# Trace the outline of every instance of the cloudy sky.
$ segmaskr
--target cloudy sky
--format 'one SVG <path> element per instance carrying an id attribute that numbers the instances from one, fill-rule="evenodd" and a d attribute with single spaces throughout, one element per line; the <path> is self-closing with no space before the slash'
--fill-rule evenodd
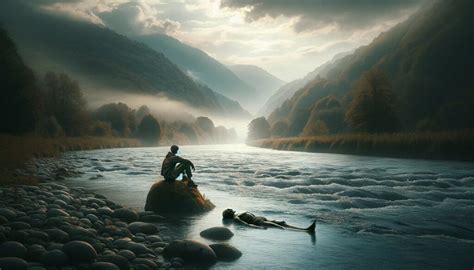
<path id="1" fill-rule="evenodd" d="M 292 80 L 303 76 L 338 53 L 349 51 L 368 43 L 381 32 L 405 19 L 423 4 L 423 0 L 244 0 L 83 0 L 36 0 L 46 8 L 69 14 L 104 25 L 126 35 L 165 33 L 193 46 L 203 50 L 213 57 L 226 64 L 252 64 L 262 67 L 284 80 Z"/>

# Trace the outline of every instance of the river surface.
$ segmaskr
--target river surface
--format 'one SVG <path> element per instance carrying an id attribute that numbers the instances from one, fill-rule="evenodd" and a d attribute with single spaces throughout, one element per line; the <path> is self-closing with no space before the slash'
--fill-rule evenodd
<path id="1" fill-rule="evenodd" d="M 228 242 L 242 251 L 243 256 L 233 263 L 218 263 L 213 268 L 257 269 L 474 269 L 474 163 L 433 161 L 279 151 L 251 147 L 243 145 L 216 145 L 211 146 L 183 146 L 180 155 L 193 161 L 196 167 L 194 180 L 199 184 L 199 188 L 217 207 L 207 214 L 184 218 L 170 218 L 167 231 L 162 232 L 174 239 L 189 238 L 211 243 L 199 236 L 199 232 L 212 226 L 222 226 L 221 212 L 227 208 L 263 215 L 270 219 L 285 220 L 290 224 L 303 227 L 309 226 L 313 219 L 317 221 L 317 231 L 315 237 L 303 232 L 285 231 L 275 229 L 261 230 L 225 223 L 236 235 Z M 69 184 L 82 186 L 102 194 L 123 205 L 143 209 L 149 188 L 159 177 L 160 166 L 168 148 L 149 148 L 117 149 L 71 152 L 66 153 L 58 162 L 83 174 L 77 177 L 66 179 Z"/>

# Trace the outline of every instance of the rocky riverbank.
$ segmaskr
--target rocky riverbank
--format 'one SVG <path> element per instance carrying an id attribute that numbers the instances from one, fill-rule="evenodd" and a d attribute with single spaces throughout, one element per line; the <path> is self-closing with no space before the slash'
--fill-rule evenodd
<path id="1" fill-rule="evenodd" d="M 169 239 L 160 236 L 160 231 L 166 228 L 161 223 L 164 218 L 152 212 L 141 212 L 123 207 L 102 196 L 77 187 L 71 188 L 64 185 L 52 182 L 45 182 L 35 186 L 17 186 L 6 188 L 0 188 L 0 270 L 17 269 L 139 269 L 180 268 L 185 263 L 183 259 L 178 257 L 170 257 L 166 260 L 162 255 L 164 248 L 168 246 Z"/>

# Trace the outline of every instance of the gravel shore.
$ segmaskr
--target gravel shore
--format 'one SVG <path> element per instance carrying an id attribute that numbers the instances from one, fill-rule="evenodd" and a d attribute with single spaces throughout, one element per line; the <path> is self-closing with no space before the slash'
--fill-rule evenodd
<path id="1" fill-rule="evenodd" d="M 182 268 L 185 260 L 178 257 L 166 259 L 162 256 L 163 249 L 168 245 L 169 239 L 160 237 L 160 231 L 166 228 L 161 223 L 164 218 L 152 212 L 141 212 L 123 207 L 102 196 L 77 187 L 72 188 L 55 182 L 45 182 L 35 186 L 18 186 L 6 188 L 0 188 L 0 270 L 17 269 L 153 269 Z"/>

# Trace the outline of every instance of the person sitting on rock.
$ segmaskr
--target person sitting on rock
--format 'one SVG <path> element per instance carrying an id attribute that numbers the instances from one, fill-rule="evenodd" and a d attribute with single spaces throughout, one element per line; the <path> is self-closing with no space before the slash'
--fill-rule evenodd
<path id="1" fill-rule="evenodd" d="M 170 151 L 166 156 L 162 164 L 161 170 L 161 174 L 165 179 L 165 181 L 175 181 L 181 174 L 185 174 L 187 176 L 183 176 L 183 181 L 186 180 L 188 181 L 188 186 L 192 188 L 198 186 L 191 180 L 192 174 L 191 169 L 195 170 L 194 164 L 189 160 L 182 158 L 177 155 L 179 148 L 177 145 L 172 145 Z"/>
<path id="2" fill-rule="evenodd" d="M 249 212 L 237 213 L 232 209 L 227 209 L 222 212 L 224 220 L 232 219 L 238 222 L 248 226 L 261 229 L 265 229 L 269 227 L 273 227 L 283 229 L 288 229 L 301 231 L 305 231 L 310 233 L 314 233 L 316 226 L 315 220 L 309 227 L 305 228 L 301 228 L 289 225 L 284 221 L 269 220 L 266 218 L 261 216 L 257 216 Z"/>

